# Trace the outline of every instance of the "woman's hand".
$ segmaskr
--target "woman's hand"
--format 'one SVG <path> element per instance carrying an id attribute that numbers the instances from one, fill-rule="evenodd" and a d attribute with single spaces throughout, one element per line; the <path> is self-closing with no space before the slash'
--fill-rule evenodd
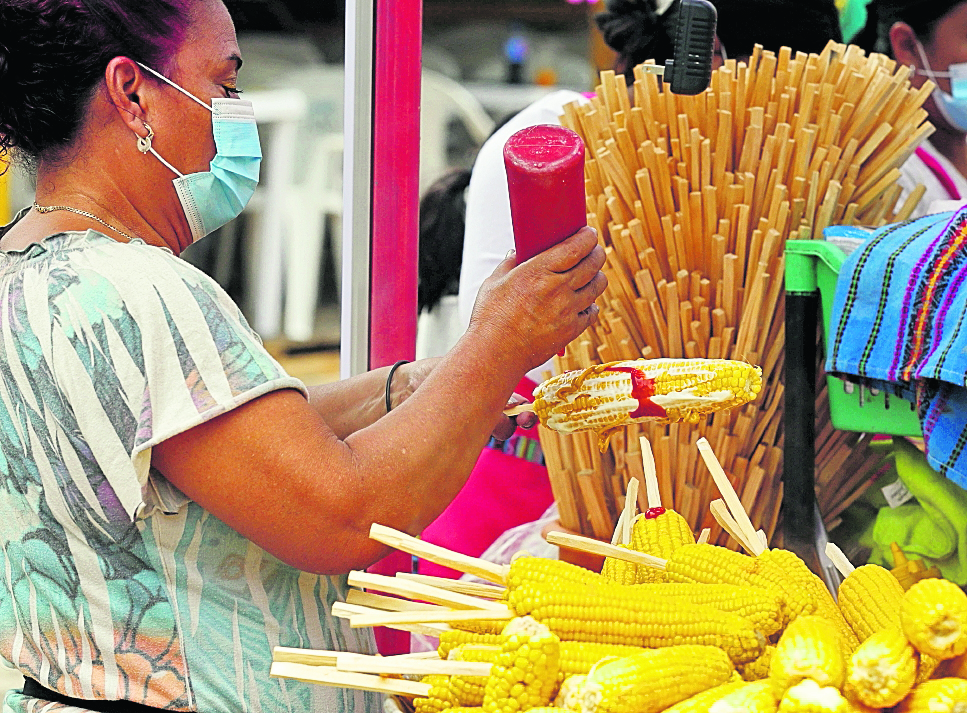
<path id="1" fill-rule="evenodd" d="M 516 267 L 513 253 L 509 254 L 482 286 L 473 310 L 469 331 L 488 332 L 502 352 L 519 355 L 525 371 L 537 367 L 563 348 L 596 320 L 598 309 L 593 301 L 605 291 L 607 279 L 601 271 L 605 261 L 605 251 L 598 245 L 596 231 L 586 226 L 569 238 Z"/>

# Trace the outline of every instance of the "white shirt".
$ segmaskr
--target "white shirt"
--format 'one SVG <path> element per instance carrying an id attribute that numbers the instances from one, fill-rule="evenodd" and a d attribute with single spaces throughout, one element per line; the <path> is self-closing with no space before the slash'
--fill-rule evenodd
<path id="1" fill-rule="evenodd" d="M 904 189 L 897 204 L 901 206 L 911 191 L 919 184 L 926 186 L 926 192 L 910 217 L 917 218 L 926 215 L 953 209 L 950 201 L 954 199 L 949 193 L 933 170 L 915 153 L 903 164 L 898 184 Z M 960 194 L 960 200 L 956 205 L 967 203 L 967 180 L 948 159 L 938 152 L 929 141 L 924 141 L 920 147 L 937 161 L 953 182 Z"/>
<path id="2" fill-rule="evenodd" d="M 474 164 L 467 195 L 466 226 L 459 289 L 459 318 L 464 331 L 468 325 L 477 294 L 482 284 L 515 245 L 510 209 L 507 178 L 503 161 L 503 147 L 511 135 L 526 127 L 543 124 L 559 125 L 564 105 L 577 101 L 584 103 L 588 100 L 581 94 L 570 90 L 560 90 L 546 95 L 514 116 L 491 136 L 483 145 Z M 527 374 L 536 382 L 543 381 L 542 373 L 549 367 L 543 366 Z"/>

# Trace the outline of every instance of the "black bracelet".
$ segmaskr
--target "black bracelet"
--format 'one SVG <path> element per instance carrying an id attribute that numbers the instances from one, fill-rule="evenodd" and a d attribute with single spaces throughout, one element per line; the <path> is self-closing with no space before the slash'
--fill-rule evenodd
<path id="1" fill-rule="evenodd" d="M 385 398 L 386 412 L 388 413 L 392 410 L 391 391 L 392 379 L 397 369 L 401 366 L 411 362 L 408 360 L 400 360 L 391 366 L 386 380 L 385 391 Z"/>

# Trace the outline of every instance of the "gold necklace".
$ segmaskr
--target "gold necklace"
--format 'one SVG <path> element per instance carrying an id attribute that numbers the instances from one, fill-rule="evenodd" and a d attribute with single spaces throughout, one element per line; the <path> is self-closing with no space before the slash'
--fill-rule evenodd
<path id="1" fill-rule="evenodd" d="M 136 238 L 120 230 L 93 214 L 82 210 L 67 206 L 40 206 L 35 200 L 31 206 L 41 214 L 45 214 L 55 211 L 61 210 L 78 214 L 93 220 L 101 224 L 129 240 L 135 240 Z"/>

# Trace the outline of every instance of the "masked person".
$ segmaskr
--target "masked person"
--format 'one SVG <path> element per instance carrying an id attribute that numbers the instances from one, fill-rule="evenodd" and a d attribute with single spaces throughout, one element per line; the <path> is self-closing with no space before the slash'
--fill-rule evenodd
<path id="1" fill-rule="evenodd" d="M 910 82 L 919 87 L 928 79 L 938 85 L 924 105 L 936 130 L 903 166 L 900 182 L 904 189 L 901 202 L 917 184 L 922 184 L 928 189 L 911 217 L 947 210 L 967 201 L 967 2 L 946 0 L 876 0 L 868 9 L 877 27 L 877 50 L 891 54 L 897 61 L 914 69 Z"/>
<path id="2" fill-rule="evenodd" d="M 36 201 L 0 231 L 0 656 L 26 676 L 25 688 L 6 694 L 4 713 L 68 707 L 82 711 L 374 711 L 377 696 L 268 677 L 273 645 L 372 652 L 372 635 L 332 617 L 331 605 L 346 594 L 346 572 L 369 565 L 388 551 L 367 537 L 374 521 L 417 534 L 456 496 L 491 433 L 506 438 L 514 424 L 501 413 L 520 377 L 576 337 L 595 319 L 594 299 L 604 290 L 603 254 L 589 228 L 519 268 L 508 257 L 487 281 L 466 334 L 448 354 L 436 360 L 387 367 L 332 385 L 310 389 L 281 370 L 220 286 L 177 256 L 183 249 L 238 214 L 256 187 L 261 157 L 251 104 L 239 98 L 236 77 L 241 60 L 230 15 L 220 0 L 0 0 L 0 159 L 29 161 L 37 170 Z"/>

